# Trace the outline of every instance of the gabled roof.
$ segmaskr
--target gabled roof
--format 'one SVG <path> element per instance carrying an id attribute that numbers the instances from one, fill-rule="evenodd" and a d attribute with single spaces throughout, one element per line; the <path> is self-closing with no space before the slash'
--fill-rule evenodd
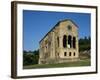
<path id="1" fill-rule="evenodd" d="M 52 30 L 54 29 L 62 22 L 67 21 L 71 21 L 78 29 L 78 26 L 70 19 L 65 19 L 63 20 L 62 20 L 58 22 L 57 23 L 45 36 L 38 42 L 40 43 Z"/>

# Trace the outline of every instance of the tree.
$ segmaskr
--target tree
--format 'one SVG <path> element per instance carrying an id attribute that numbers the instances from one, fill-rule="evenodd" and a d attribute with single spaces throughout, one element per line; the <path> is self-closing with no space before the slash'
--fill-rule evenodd
<path id="1" fill-rule="evenodd" d="M 86 35 L 84 38 L 80 38 L 79 41 L 79 51 L 90 50 L 91 46 L 91 40 L 90 35 L 87 39 Z"/>
<path id="2" fill-rule="evenodd" d="M 29 52 L 23 51 L 23 65 L 27 65 L 38 64 L 39 54 L 39 50 L 34 50 L 36 51 L 27 51 Z"/>

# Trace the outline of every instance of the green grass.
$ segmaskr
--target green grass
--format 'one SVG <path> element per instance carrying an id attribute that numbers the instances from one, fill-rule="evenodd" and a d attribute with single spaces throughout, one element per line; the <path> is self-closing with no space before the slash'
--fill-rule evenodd
<path id="1" fill-rule="evenodd" d="M 69 62 L 65 63 L 51 64 L 42 64 L 28 65 L 23 67 L 24 69 L 28 69 L 41 68 L 51 68 L 64 67 L 71 67 L 84 66 L 90 66 L 91 65 L 90 60 L 91 59 L 87 59 L 83 60 L 80 60 L 76 62 Z"/>

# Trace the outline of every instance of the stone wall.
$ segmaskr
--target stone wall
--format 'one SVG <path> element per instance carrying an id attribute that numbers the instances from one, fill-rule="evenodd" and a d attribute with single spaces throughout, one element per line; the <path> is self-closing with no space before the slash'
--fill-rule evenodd
<path id="1" fill-rule="evenodd" d="M 64 20 L 64 21 L 59 22 L 59 24 L 54 27 L 42 40 L 43 41 L 40 41 L 39 57 L 39 64 L 46 64 L 55 63 L 59 63 L 71 61 L 75 61 L 78 60 L 79 54 L 78 39 L 78 28 L 72 21 L 68 20 Z M 64 41 L 64 35 L 66 39 Z"/>

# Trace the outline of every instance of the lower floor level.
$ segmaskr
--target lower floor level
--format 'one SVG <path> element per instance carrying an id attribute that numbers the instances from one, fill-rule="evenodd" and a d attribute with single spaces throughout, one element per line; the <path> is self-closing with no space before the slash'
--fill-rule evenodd
<path id="1" fill-rule="evenodd" d="M 73 58 L 55 58 L 43 59 L 40 58 L 39 60 L 39 64 L 48 64 L 61 63 L 71 62 L 78 61 L 80 59 L 77 57 Z"/>

